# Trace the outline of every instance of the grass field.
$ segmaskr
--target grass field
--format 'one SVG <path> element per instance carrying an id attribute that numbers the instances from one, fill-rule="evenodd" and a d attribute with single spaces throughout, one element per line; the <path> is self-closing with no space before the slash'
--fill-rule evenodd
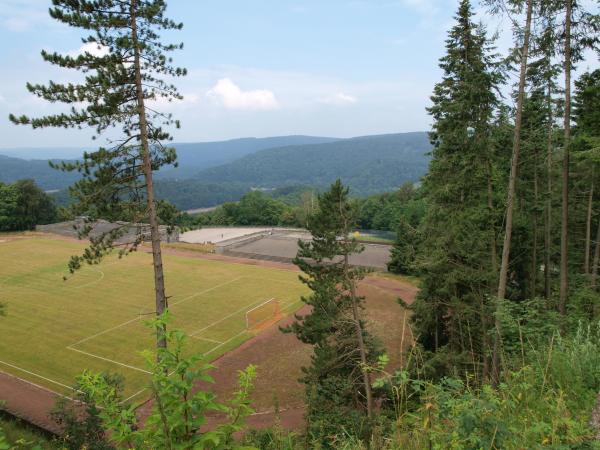
<path id="1" fill-rule="evenodd" d="M 20 239 L 3 239 L 0 235 L 0 302 L 5 304 L 7 316 L 0 318 L 0 370 L 59 392 L 67 392 L 77 375 L 84 369 L 119 372 L 125 376 L 126 396 L 140 399 L 148 375 L 139 351 L 153 347 L 154 339 L 144 322 L 154 310 L 154 293 L 151 255 L 139 252 L 121 259 L 111 256 L 98 266 L 87 266 L 66 281 L 62 280 L 69 256 L 80 253 L 85 246 L 76 242 L 34 236 Z M 171 326 L 182 329 L 189 335 L 188 346 L 190 350 L 204 353 L 210 361 L 251 337 L 245 328 L 245 311 L 271 298 L 279 299 L 284 313 L 292 312 L 301 305 L 298 297 L 306 291 L 294 272 L 284 270 L 164 254 L 165 277 L 170 309 L 174 318 Z"/>

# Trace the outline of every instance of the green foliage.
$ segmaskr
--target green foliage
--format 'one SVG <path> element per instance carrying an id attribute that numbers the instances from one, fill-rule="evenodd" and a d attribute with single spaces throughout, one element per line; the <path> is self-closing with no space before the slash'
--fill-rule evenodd
<path id="1" fill-rule="evenodd" d="M 318 197 L 318 208 L 308 219 L 308 228 L 312 235 L 312 241 L 298 241 L 298 253 L 294 262 L 303 272 L 299 279 L 311 289 L 311 295 L 302 298 L 303 302 L 313 307 L 311 312 L 302 316 L 296 315 L 297 321 L 281 330 L 285 332 L 294 332 L 302 342 L 312 345 L 311 366 L 303 368 L 304 376 L 302 380 L 306 384 L 307 430 L 310 440 L 327 448 L 335 448 L 337 439 L 344 433 L 362 437 L 369 434 L 371 425 L 366 418 L 364 399 L 367 391 L 361 373 L 371 370 L 364 366 L 359 350 L 361 345 L 358 336 L 362 336 L 368 366 L 374 364 L 382 351 L 379 343 L 365 329 L 365 324 L 355 313 L 362 305 L 364 299 L 355 294 L 356 283 L 366 275 L 363 269 L 350 267 L 348 263 L 348 255 L 362 251 L 362 246 L 349 236 L 354 227 L 354 211 L 348 199 L 349 190 L 338 180 L 330 189 Z"/>
<path id="2" fill-rule="evenodd" d="M 372 230 L 385 230 L 396 231 L 402 221 L 415 228 L 419 226 L 425 214 L 426 206 L 420 189 L 417 189 L 413 183 L 406 183 L 397 190 L 393 192 L 375 195 L 362 199 L 355 199 L 357 211 L 357 223 L 361 229 Z"/>
<path id="3" fill-rule="evenodd" d="M 537 298 L 524 300 L 520 302 L 508 301 L 502 301 L 498 312 L 502 333 L 502 347 L 504 352 L 513 356 L 521 356 L 525 348 L 537 348 L 560 330 L 560 322 L 558 314 L 554 309 L 549 309 L 545 299 Z"/>
<path id="4" fill-rule="evenodd" d="M 475 364 L 471 353 L 475 353 L 481 362 L 488 346 L 486 339 L 491 320 L 487 320 L 489 305 L 487 299 L 495 284 L 499 227 L 502 222 L 502 206 L 499 200 L 504 182 L 498 174 L 503 173 L 506 146 L 504 140 L 508 120 L 500 107 L 497 91 L 503 77 L 484 28 L 474 22 L 471 4 L 468 0 L 462 0 L 446 42 L 446 54 L 439 60 L 443 73 L 442 80 L 435 85 L 432 97 L 433 104 L 428 110 L 434 121 L 431 139 L 434 146 L 429 171 L 424 179 L 422 188 L 427 208 L 419 233 L 422 238 L 422 247 L 416 263 L 422 276 L 422 289 L 413 307 L 413 321 L 419 341 L 428 350 L 437 352 L 447 345 L 450 358 L 447 365 L 453 365 L 462 359 L 473 369 Z M 459 366 L 454 369 L 461 373 L 464 368 Z"/>
<path id="5" fill-rule="evenodd" d="M 420 132 L 344 139 L 328 143 L 285 147 L 263 150 L 223 165 L 198 172 L 193 179 L 172 181 L 172 189 L 190 193 L 199 186 L 221 184 L 226 188 L 233 183 L 255 188 L 281 188 L 289 186 L 307 185 L 319 189 L 324 189 L 338 178 L 351 187 L 355 195 L 362 196 L 393 190 L 407 182 L 417 182 L 426 171 L 428 159 L 427 153 L 430 148 L 425 133 Z M 187 205 L 179 204 L 174 198 L 166 197 L 182 208 L 189 208 L 214 205 L 196 203 Z"/>
<path id="6" fill-rule="evenodd" d="M 396 232 L 397 236 L 392 249 L 390 260 L 387 266 L 389 271 L 393 273 L 409 275 L 415 273 L 415 263 L 419 241 L 418 230 L 414 228 L 402 219 L 398 225 Z"/>
<path id="7" fill-rule="evenodd" d="M 37 224 L 45 224 L 53 222 L 57 216 L 57 211 L 52 199 L 31 180 L 20 180 L 12 184 L 7 184 L 0 183 L 0 231 L 14 231 L 33 230 Z"/>
<path id="8" fill-rule="evenodd" d="M 80 174 L 79 180 L 69 189 L 74 202 L 70 207 L 73 214 L 87 217 L 86 222 L 79 230 L 80 237 L 88 237 L 91 230 L 90 222 L 101 217 L 109 221 L 124 220 L 134 223 L 149 221 L 152 225 L 153 238 L 157 238 L 156 214 L 153 196 L 152 173 L 164 165 L 174 164 L 176 157 L 174 149 L 166 147 L 162 143 L 172 139 L 166 128 L 180 125 L 170 114 L 165 114 L 146 106 L 146 102 L 159 100 L 168 102 L 182 98 L 173 84 L 168 83 L 165 79 L 186 75 L 185 69 L 173 66 L 170 52 L 182 48 L 182 44 L 168 44 L 163 42 L 159 33 L 182 29 L 182 24 L 173 22 L 165 16 L 166 3 L 162 0 L 139 0 L 127 2 L 116 0 L 104 0 L 100 2 L 89 0 L 54 0 L 49 12 L 51 17 L 61 23 L 84 30 L 89 34 L 82 39 L 84 43 L 96 46 L 100 51 L 92 53 L 86 51 L 75 56 L 41 51 L 42 58 L 51 65 L 85 74 L 79 82 L 36 84 L 28 83 L 27 88 L 30 93 L 49 102 L 70 105 L 70 111 L 35 118 L 10 114 L 9 118 L 14 124 L 30 126 L 34 129 L 52 127 L 81 129 L 90 126 L 98 137 L 115 128 L 120 128 L 121 137 L 108 139 L 109 145 L 92 152 L 85 152 L 82 160 L 52 164 L 53 168 Z M 69 265 L 71 271 L 78 269 L 83 262 L 96 263 L 113 248 L 113 244 L 125 231 L 118 229 L 91 239 L 90 249 L 81 256 L 74 256 Z M 122 249 L 122 253 L 135 249 L 142 239 L 142 231 L 130 248 Z"/>
<path id="9" fill-rule="evenodd" d="M 214 381 L 206 372 L 213 366 L 203 363 L 200 355 L 184 356 L 185 333 L 179 330 L 164 332 L 168 318 L 168 313 L 150 322 L 156 333 L 166 333 L 167 347 L 143 353 L 151 378 L 149 387 L 152 394 L 152 409 L 142 424 L 137 418 L 134 406 L 127 406 L 120 401 L 119 389 L 104 376 L 86 371 L 78 379 L 78 387 L 98 406 L 104 429 L 109 433 L 110 439 L 118 446 L 124 446 L 128 448 L 203 449 L 226 450 L 251 448 L 236 444 L 233 434 L 243 429 L 244 419 L 254 411 L 250 406 L 250 394 L 253 387 L 252 382 L 256 375 L 256 367 L 250 366 L 239 374 L 239 389 L 228 404 L 219 403 L 214 394 L 198 389 L 197 383 Z M 228 420 L 209 431 L 200 430 L 206 424 L 208 412 L 216 412 L 226 415 Z"/>
<path id="10" fill-rule="evenodd" d="M 78 450 L 83 448 L 91 450 L 110 450 L 115 449 L 109 442 L 104 430 L 99 408 L 94 399 L 89 393 L 82 390 L 80 385 L 76 384 L 73 389 L 74 397 L 77 402 L 60 397 L 57 401 L 50 417 L 64 430 L 59 439 L 64 447 L 71 450 Z M 99 375 L 104 380 L 103 385 L 113 390 L 117 401 L 122 402 L 122 395 L 123 380 L 122 376 L 104 373 Z"/>
<path id="11" fill-rule="evenodd" d="M 39 430 L 23 421 L 0 411 L 0 450 L 45 450 L 58 449 L 59 447 L 53 440 Z M 0 407 L 2 403 L 0 400 Z"/>

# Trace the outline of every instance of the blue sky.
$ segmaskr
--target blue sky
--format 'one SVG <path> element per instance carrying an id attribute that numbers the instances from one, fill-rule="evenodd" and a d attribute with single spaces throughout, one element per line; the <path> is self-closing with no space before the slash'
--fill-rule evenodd
<path id="1" fill-rule="evenodd" d="M 186 100 L 168 108 L 182 121 L 182 129 L 175 133 L 175 141 L 206 141 L 241 137 L 304 134 L 346 137 L 370 134 L 428 130 L 430 121 L 425 111 L 433 85 L 439 79 L 438 58 L 442 55 L 445 35 L 459 1 L 452 0 L 169 0 L 168 16 L 184 22 L 184 29 L 171 37 L 185 44 L 184 50 L 174 55 L 177 63 L 189 69 L 189 75 L 176 82 Z M 39 51 L 44 48 L 65 52 L 77 52 L 81 46 L 80 32 L 53 21 L 47 16 L 48 0 L 0 0 L 0 132 L 3 138 L 0 147 L 38 146 L 78 146 L 90 143 L 91 134 L 85 131 L 39 130 L 13 126 L 6 119 L 9 112 L 32 114 L 58 110 L 30 96 L 24 86 L 25 81 L 69 80 L 68 71 L 59 71 L 40 60 Z M 506 24 L 482 14 L 480 19 L 490 23 L 491 31 L 502 30 Z M 506 32 L 499 45 L 508 45 L 510 39 Z"/>

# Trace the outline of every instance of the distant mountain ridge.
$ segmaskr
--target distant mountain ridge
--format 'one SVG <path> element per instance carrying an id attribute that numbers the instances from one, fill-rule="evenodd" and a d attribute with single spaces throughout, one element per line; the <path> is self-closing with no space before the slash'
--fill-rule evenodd
<path id="1" fill-rule="evenodd" d="M 296 135 L 262 138 L 243 138 L 224 141 L 200 143 L 176 143 L 172 144 L 177 150 L 179 168 L 165 168 L 157 173 L 157 178 L 189 178 L 202 169 L 216 166 L 234 161 L 239 158 L 263 150 L 292 145 L 300 145 L 317 144 L 338 141 L 340 138 L 320 137 Z"/>
<path id="2" fill-rule="evenodd" d="M 304 136 L 291 136 L 268 138 L 247 138 L 221 142 L 176 144 L 179 165 L 176 169 L 166 168 L 156 173 L 156 197 L 168 199 L 181 209 L 188 209 L 213 206 L 228 201 L 235 201 L 251 189 L 273 189 L 291 186 L 311 186 L 322 189 L 339 177 L 350 188 L 352 195 L 359 196 L 394 190 L 406 182 L 417 182 L 427 171 L 431 146 L 426 132 L 366 136 L 346 139 Z M 3 156 L 0 148 L 0 182 L 11 182 L 24 178 L 32 178 L 45 190 L 65 189 L 79 178 L 77 173 L 63 173 L 50 168 L 47 160 L 26 160 Z M 64 194 L 60 194 L 61 202 L 66 198 Z"/>
<path id="3" fill-rule="evenodd" d="M 170 144 L 177 149 L 179 168 L 167 167 L 156 173 L 156 178 L 188 178 L 203 169 L 227 163 L 257 151 L 290 145 L 299 145 L 332 142 L 340 139 L 336 138 L 295 135 L 261 138 L 243 138 L 224 141 L 192 143 L 176 143 Z M 65 189 L 80 177 L 73 173 L 67 174 L 60 172 L 49 167 L 48 160 L 59 161 L 63 159 L 69 160 L 80 159 L 85 149 L 50 147 L 48 148 L 20 148 L 0 149 L 0 182 L 12 182 L 24 178 L 33 178 L 44 190 Z"/>
<path id="4" fill-rule="evenodd" d="M 185 209 L 214 206 L 218 197 L 220 201 L 231 201 L 239 199 L 241 192 L 257 189 L 274 189 L 289 186 L 311 186 L 322 189 L 339 178 L 351 188 L 351 195 L 362 196 L 394 190 L 407 182 L 417 182 L 427 172 L 431 147 L 427 133 L 423 132 L 369 136 L 338 140 L 334 142 L 296 146 L 288 146 L 258 151 L 229 163 L 200 171 L 193 177 L 181 180 L 165 179 L 157 182 L 157 196 L 168 199 L 180 208 Z M 208 192 L 214 192 L 217 197 L 210 196 Z"/>
<path id="5" fill-rule="evenodd" d="M 229 163 L 198 172 L 193 179 L 205 182 L 233 182 L 252 183 L 255 188 L 275 188 L 284 186 L 301 184 L 317 186 L 323 186 L 339 178 L 355 189 L 359 195 L 368 194 L 398 187 L 406 181 L 417 181 L 426 172 L 429 159 L 427 155 L 431 147 L 427 134 L 423 132 L 406 133 L 358 137 L 330 142 L 297 146 L 295 145 L 258 151 Z"/>

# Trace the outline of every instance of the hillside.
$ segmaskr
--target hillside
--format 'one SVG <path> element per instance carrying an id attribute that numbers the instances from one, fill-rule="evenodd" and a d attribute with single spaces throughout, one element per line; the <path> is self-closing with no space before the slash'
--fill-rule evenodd
<path id="1" fill-rule="evenodd" d="M 310 144 L 318 144 L 337 141 L 339 139 L 333 138 L 296 135 L 290 136 L 259 138 L 244 138 L 217 142 L 195 143 L 177 143 L 173 144 L 177 151 L 179 168 L 165 168 L 156 174 L 158 178 L 188 178 L 195 175 L 199 170 L 231 162 L 237 159 L 262 150 L 293 145 L 300 146 Z"/>
<path id="2" fill-rule="evenodd" d="M 216 182 L 222 183 L 233 182 L 249 184 L 256 188 L 264 188 L 269 189 L 283 186 L 298 185 L 324 186 L 339 178 L 352 187 L 354 195 L 365 195 L 394 189 L 408 181 L 417 181 L 426 172 L 429 159 L 427 153 L 430 149 L 427 134 L 422 132 L 352 138 L 329 143 L 287 147 L 265 150 L 241 158 L 231 163 L 201 171 L 194 178 L 193 182 L 199 183 Z"/>
<path id="3" fill-rule="evenodd" d="M 352 188 L 352 195 L 363 196 L 395 189 L 407 181 L 417 182 L 427 170 L 430 146 L 426 132 L 368 136 L 346 139 L 338 139 L 303 136 L 291 136 L 259 139 L 249 138 L 221 142 L 177 144 L 179 168 L 166 168 L 157 173 L 156 192 L 159 198 L 168 199 L 181 209 L 187 209 L 212 206 L 225 202 L 238 200 L 244 193 L 254 188 L 269 190 L 288 186 L 311 186 L 322 189 L 339 177 Z M 50 168 L 47 160 L 25 160 L 0 155 L 0 181 L 11 182 L 23 178 L 32 178 L 45 190 L 64 189 L 77 180 L 78 174 L 63 173 Z M 64 193 L 58 193 L 57 200 L 62 204 L 68 200 Z"/>
<path id="4" fill-rule="evenodd" d="M 43 190 L 54 190 L 63 189 L 72 184 L 80 177 L 75 173 L 67 173 L 52 169 L 49 165 L 49 160 L 37 160 L 39 159 L 28 160 L 0 155 L 0 182 L 11 183 L 20 179 L 33 179 Z"/>
<path id="5" fill-rule="evenodd" d="M 216 142 L 194 143 L 176 143 L 172 145 L 177 149 L 179 167 L 175 168 L 171 167 L 165 168 L 156 174 L 156 178 L 188 178 L 203 169 L 227 163 L 252 153 L 262 150 L 291 145 L 298 145 L 334 142 L 336 138 L 304 136 L 292 136 L 273 137 L 263 138 L 245 138 Z M 33 178 L 44 190 L 64 189 L 78 179 L 77 174 L 65 174 L 48 167 L 48 160 L 64 158 L 74 159 L 84 154 L 82 149 L 52 147 L 54 148 L 42 148 L 0 149 L 0 182 L 12 182 L 22 178 Z"/>

